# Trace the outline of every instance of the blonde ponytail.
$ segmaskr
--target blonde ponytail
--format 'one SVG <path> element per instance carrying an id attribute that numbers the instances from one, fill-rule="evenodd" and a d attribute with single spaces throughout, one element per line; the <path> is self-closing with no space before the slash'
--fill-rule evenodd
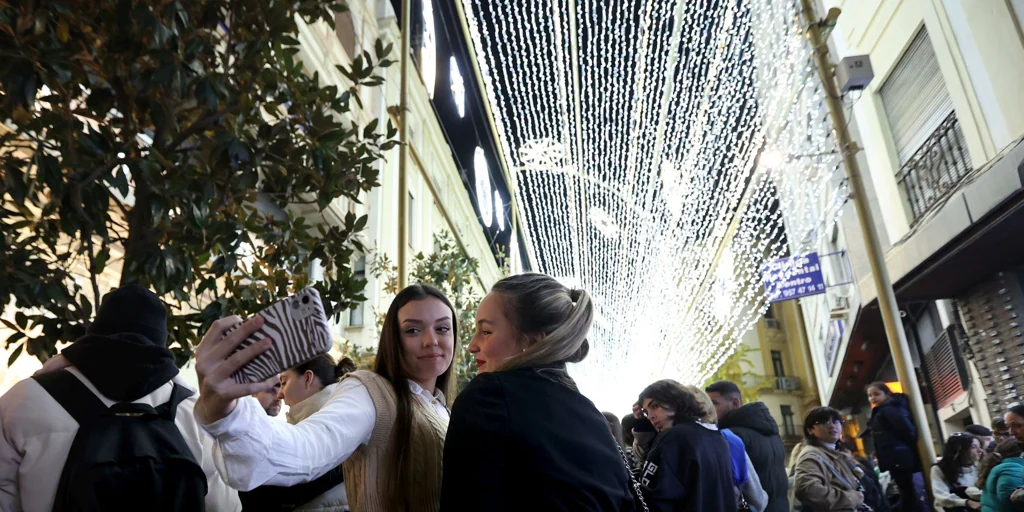
<path id="1" fill-rule="evenodd" d="M 502 295 L 506 305 L 506 313 L 518 335 L 530 339 L 531 343 L 523 352 L 508 359 L 499 366 L 498 371 L 558 363 L 576 363 L 585 359 L 589 352 L 589 343 L 587 339 L 594 315 L 593 304 L 588 293 L 581 289 L 569 289 L 550 276 L 528 273 L 508 277 L 495 284 L 491 291 Z"/>

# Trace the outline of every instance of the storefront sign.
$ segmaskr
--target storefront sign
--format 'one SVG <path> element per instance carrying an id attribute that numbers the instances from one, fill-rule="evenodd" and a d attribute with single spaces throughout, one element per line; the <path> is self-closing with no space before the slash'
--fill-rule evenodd
<path id="1" fill-rule="evenodd" d="M 826 288 L 819 258 L 815 251 L 804 255 L 778 259 L 768 264 L 762 271 L 762 281 L 765 288 L 767 301 L 771 303 L 794 299 L 824 293 Z"/>

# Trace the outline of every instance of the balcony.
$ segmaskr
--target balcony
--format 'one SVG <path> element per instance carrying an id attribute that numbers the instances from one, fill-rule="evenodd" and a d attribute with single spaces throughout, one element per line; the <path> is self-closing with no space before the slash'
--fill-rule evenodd
<path id="1" fill-rule="evenodd" d="M 897 175 L 897 181 L 910 208 L 915 223 L 934 206 L 944 199 L 972 170 L 971 162 L 956 114 L 952 111 L 918 150 L 902 167 Z"/>
<path id="2" fill-rule="evenodd" d="M 800 390 L 800 380 L 796 377 L 774 377 L 774 388 L 780 391 L 791 392 Z"/>

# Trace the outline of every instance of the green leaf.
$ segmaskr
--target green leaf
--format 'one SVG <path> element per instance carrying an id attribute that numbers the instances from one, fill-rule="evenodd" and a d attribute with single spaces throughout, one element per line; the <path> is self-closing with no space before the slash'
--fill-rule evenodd
<path id="1" fill-rule="evenodd" d="M 108 260 L 110 256 L 110 252 L 107 247 L 103 247 L 94 257 L 94 267 L 91 272 L 98 275 L 102 274 Z"/>
<path id="2" fill-rule="evenodd" d="M 8 368 L 12 367 L 16 361 L 22 353 L 24 348 L 24 344 L 21 344 L 15 349 L 9 357 L 7 364 Z"/>

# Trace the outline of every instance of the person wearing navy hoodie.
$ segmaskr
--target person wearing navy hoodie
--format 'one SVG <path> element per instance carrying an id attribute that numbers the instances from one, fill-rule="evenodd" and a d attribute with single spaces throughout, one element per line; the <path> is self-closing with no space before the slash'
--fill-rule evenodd
<path id="1" fill-rule="evenodd" d="M 868 432 L 872 437 L 880 471 L 889 471 L 900 492 L 900 510 L 906 512 L 930 509 L 924 497 L 924 493 L 915 482 L 915 474 L 922 472 L 920 460 L 917 449 L 917 429 L 911 420 L 906 396 L 901 393 L 893 393 L 884 382 L 875 382 L 866 387 L 869 401 L 873 407 Z M 923 487 L 923 477 L 919 479 Z"/>
<path id="2" fill-rule="evenodd" d="M 700 398 L 690 389 L 673 380 L 666 379 L 650 384 L 640 395 L 643 411 L 659 433 L 645 460 L 640 479 L 648 506 L 653 511 L 670 512 L 731 511 L 737 508 L 730 448 L 725 436 L 713 426 L 704 425 L 700 421 L 705 415 Z"/>
<path id="3" fill-rule="evenodd" d="M 786 467 L 786 452 L 779 433 L 778 424 L 763 402 L 754 402 L 743 405 L 739 387 L 734 383 L 727 381 L 719 381 L 707 387 L 706 391 L 714 404 L 719 418 L 718 425 L 720 429 L 729 429 L 743 441 L 744 445 L 769 499 L 765 512 L 789 512 L 789 479 Z"/>

